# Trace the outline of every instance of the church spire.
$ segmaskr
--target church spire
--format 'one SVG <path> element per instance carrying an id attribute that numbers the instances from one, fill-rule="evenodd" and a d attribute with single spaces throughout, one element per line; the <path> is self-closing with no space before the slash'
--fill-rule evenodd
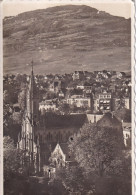
<path id="1" fill-rule="evenodd" d="M 33 60 L 32 58 L 31 65 L 31 73 L 33 76 Z"/>

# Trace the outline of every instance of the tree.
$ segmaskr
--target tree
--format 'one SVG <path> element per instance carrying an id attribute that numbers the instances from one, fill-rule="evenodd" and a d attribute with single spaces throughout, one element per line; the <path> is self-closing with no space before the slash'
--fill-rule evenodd
<path id="1" fill-rule="evenodd" d="M 48 91 L 46 94 L 46 99 L 55 99 L 57 97 L 55 93 L 53 92 Z"/>
<path id="2" fill-rule="evenodd" d="M 70 108 L 69 104 L 65 103 L 61 103 L 59 107 L 59 109 L 60 111 L 66 113 L 64 114 L 68 114 L 70 110 Z"/>
<path id="3" fill-rule="evenodd" d="M 19 94 L 18 97 L 18 102 L 22 111 L 24 111 L 26 103 L 26 89 L 25 88 L 23 89 L 22 90 Z"/>
<path id="4" fill-rule="evenodd" d="M 21 161 L 20 162 L 21 156 L 21 152 L 14 146 L 14 142 L 9 136 L 5 136 L 3 139 L 3 145 L 4 161 L 4 178 L 5 182 L 6 182 L 12 178 L 14 176 L 20 173 L 19 172 L 19 171 L 21 167 L 20 163 Z"/>
<path id="5" fill-rule="evenodd" d="M 88 180 L 84 174 L 82 168 L 79 167 L 77 163 L 76 165 L 72 166 L 67 166 L 62 168 L 58 168 L 56 171 L 56 174 L 54 179 L 53 177 L 53 182 L 57 181 L 58 182 L 64 186 L 67 193 L 65 194 L 76 194 L 80 195 L 90 193 L 90 194 L 94 194 L 95 192 L 93 181 L 94 180 Z"/>
<path id="6" fill-rule="evenodd" d="M 80 109 L 75 105 L 77 104 L 73 103 L 74 104 L 70 105 L 70 110 L 75 113 L 76 112 Z"/>
<path id="7" fill-rule="evenodd" d="M 102 127 L 92 124 L 85 124 L 77 135 L 74 135 L 73 140 L 74 141 L 70 141 L 69 147 L 72 152 L 74 152 L 76 161 L 79 163 L 80 167 L 82 167 L 87 175 L 89 174 L 93 174 L 98 177 L 111 175 L 119 175 L 123 173 L 123 152 L 122 154 L 123 146 L 123 140 L 121 134 L 115 129 L 111 127 Z"/>

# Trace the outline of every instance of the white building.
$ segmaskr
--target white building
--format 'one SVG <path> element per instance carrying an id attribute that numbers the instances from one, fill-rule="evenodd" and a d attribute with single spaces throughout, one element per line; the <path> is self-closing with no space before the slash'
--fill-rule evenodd
<path id="1" fill-rule="evenodd" d="M 100 120 L 103 116 L 103 114 L 87 114 L 87 118 L 89 123 L 94 123 Z"/>
<path id="2" fill-rule="evenodd" d="M 86 97 L 84 97 L 81 95 L 75 95 L 71 96 L 71 97 L 67 99 L 67 103 L 70 105 L 75 105 L 80 108 L 81 107 L 89 107 L 90 109 L 91 105 L 91 99 Z"/>
<path id="3" fill-rule="evenodd" d="M 58 96 L 64 98 L 65 96 L 63 92 L 61 90 L 58 95 L 60 95 Z"/>
<path id="4" fill-rule="evenodd" d="M 49 111 L 49 110 L 56 111 L 57 110 L 56 103 L 55 103 L 51 100 L 44 100 L 46 101 L 41 101 L 43 102 L 39 103 L 39 110 L 42 110 L 40 111 L 44 110 Z"/>
<path id="5" fill-rule="evenodd" d="M 111 93 L 104 92 L 102 93 L 95 94 L 94 101 L 94 110 L 97 111 L 102 111 L 103 113 L 111 111 Z"/>
<path id="6" fill-rule="evenodd" d="M 56 167 L 64 167 L 65 166 L 66 158 L 66 154 L 64 154 L 64 153 L 59 143 L 58 143 L 55 148 L 51 154 L 51 156 L 49 160 L 51 163 L 52 164 Z"/>
<path id="7" fill-rule="evenodd" d="M 77 85 L 77 89 L 84 89 L 85 88 L 84 85 Z"/>

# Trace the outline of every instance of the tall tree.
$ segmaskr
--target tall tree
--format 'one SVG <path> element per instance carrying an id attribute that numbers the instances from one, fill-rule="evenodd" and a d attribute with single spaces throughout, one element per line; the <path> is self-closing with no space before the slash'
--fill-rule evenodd
<path id="1" fill-rule="evenodd" d="M 88 175 L 90 173 L 99 176 L 101 176 L 113 174 L 121 174 L 123 170 L 121 170 L 123 167 L 123 155 L 122 151 L 123 147 L 123 140 L 120 133 L 115 129 L 111 127 L 102 127 L 92 124 L 85 124 L 77 135 L 74 135 L 73 139 L 74 140 L 70 141 L 69 147 L 71 151 L 75 154 L 75 159 Z"/>

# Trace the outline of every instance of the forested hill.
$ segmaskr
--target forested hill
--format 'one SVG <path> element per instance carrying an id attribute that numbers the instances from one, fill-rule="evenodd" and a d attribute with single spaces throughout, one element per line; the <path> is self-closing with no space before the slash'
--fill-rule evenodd
<path id="1" fill-rule="evenodd" d="M 14 17 L 8 17 L 4 18 L 3 25 L 4 47 L 4 73 L 28 73 L 30 68 L 28 65 L 33 57 L 35 72 L 40 74 L 47 73 L 67 73 L 76 70 L 86 70 L 90 71 L 108 69 L 108 70 L 129 71 L 130 69 L 130 58 L 131 50 L 130 52 L 131 36 L 131 20 L 120 17 L 112 16 L 109 14 L 84 5 L 69 5 L 65 6 L 61 6 L 53 7 L 41 10 L 38 10 L 22 13 Z"/>

